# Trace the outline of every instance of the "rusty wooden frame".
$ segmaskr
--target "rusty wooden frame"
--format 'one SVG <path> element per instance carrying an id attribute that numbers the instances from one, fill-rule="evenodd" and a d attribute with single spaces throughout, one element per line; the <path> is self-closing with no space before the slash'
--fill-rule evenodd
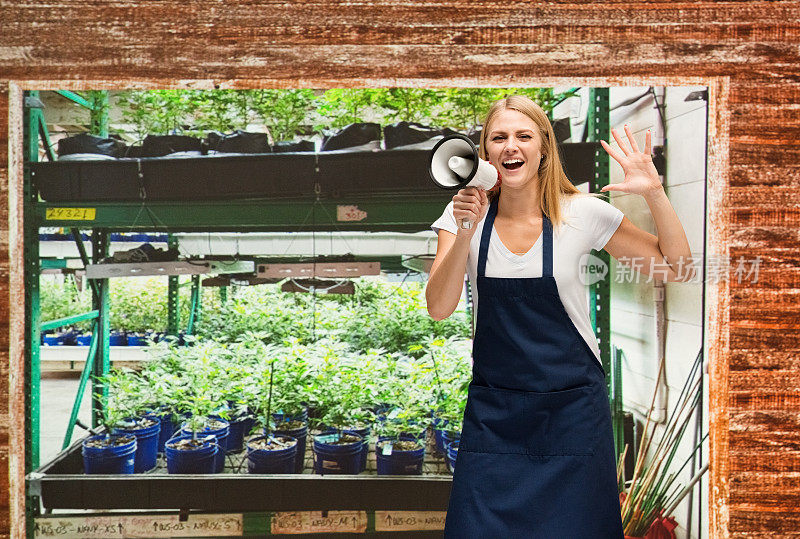
<path id="1" fill-rule="evenodd" d="M 415 87 L 503 87 L 509 83 L 507 76 L 489 76 L 465 79 L 441 78 L 420 78 L 396 79 L 364 78 L 355 81 L 349 78 L 310 77 L 299 79 L 235 79 L 219 82 L 211 80 L 142 80 L 128 79 L 118 85 L 109 85 L 108 81 L 76 80 L 8 80 L 9 131 L 8 135 L 9 175 L 9 234 L 10 298 L 24 298 L 22 244 L 22 164 L 22 96 L 24 90 L 62 89 L 67 90 L 146 88 L 306 88 L 402 86 Z M 731 81 L 729 76 L 691 77 L 652 77 L 638 75 L 605 77 L 516 77 L 514 86 L 546 87 L 555 86 L 708 86 L 708 161 L 707 192 L 708 199 L 706 257 L 728 256 L 729 239 L 729 137 L 730 113 L 728 105 Z M 704 352 L 709 365 L 710 411 L 709 536 L 713 538 L 727 537 L 729 528 L 729 433 L 728 396 L 730 293 L 727 279 L 707 284 Z M 12 536 L 25 536 L 24 425 L 21 421 L 24 417 L 24 305 L 22 301 L 10 301 L 9 411 L 10 419 L 9 447 L 10 523 Z"/>

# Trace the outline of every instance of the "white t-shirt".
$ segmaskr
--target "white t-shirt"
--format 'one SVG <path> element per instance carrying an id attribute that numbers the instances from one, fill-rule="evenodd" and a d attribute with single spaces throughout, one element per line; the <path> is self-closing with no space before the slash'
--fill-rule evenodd
<path id="1" fill-rule="evenodd" d="M 623 212 L 602 199 L 584 195 L 565 197 L 562 207 L 564 219 L 561 226 L 553 227 L 553 273 L 563 305 L 573 323 L 600 361 L 600 351 L 589 317 L 589 288 L 579 276 L 581 263 L 586 263 L 580 259 L 593 250 L 601 250 L 617 229 L 624 216 Z M 486 276 L 500 278 L 534 278 L 542 276 L 542 238 L 541 234 L 531 249 L 523 255 L 515 255 L 501 242 L 495 229 L 493 229 L 487 257 Z M 474 306 L 474 315 L 476 321 L 479 298 L 477 286 L 477 263 L 484 218 L 475 225 L 476 229 L 471 241 L 467 264 L 467 273 L 470 280 Z M 457 234 L 457 224 L 453 214 L 452 200 L 445 209 L 442 216 L 430 226 L 438 234 L 439 229 Z"/>

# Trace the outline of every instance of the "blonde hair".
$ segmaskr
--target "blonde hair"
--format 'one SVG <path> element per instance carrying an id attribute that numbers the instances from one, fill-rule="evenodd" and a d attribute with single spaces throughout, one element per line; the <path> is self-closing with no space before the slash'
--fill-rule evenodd
<path id="1" fill-rule="evenodd" d="M 541 152 L 543 156 L 538 171 L 540 185 L 539 194 L 539 203 L 542 213 L 548 216 L 554 227 L 560 225 L 563 220 L 561 205 L 563 198 L 579 195 L 587 195 L 574 186 L 564 172 L 559 153 L 556 138 L 550 121 L 543 109 L 530 98 L 520 95 L 510 95 L 493 103 L 484 121 L 479 146 L 479 156 L 485 160 L 489 158 L 486 145 L 490 124 L 501 111 L 510 109 L 518 111 L 528 117 L 537 125 L 541 141 Z M 496 194 L 490 192 L 490 197 L 499 196 L 499 189 Z M 594 196 L 598 194 L 589 194 Z"/>

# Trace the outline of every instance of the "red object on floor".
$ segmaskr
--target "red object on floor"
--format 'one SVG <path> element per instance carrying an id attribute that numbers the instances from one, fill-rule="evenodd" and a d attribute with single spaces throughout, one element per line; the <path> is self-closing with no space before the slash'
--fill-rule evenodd
<path id="1" fill-rule="evenodd" d="M 677 527 L 677 523 L 673 517 L 664 517 L 662 511 L 652 524 L 645 535 L 645 539 L 675 539 L 676 535 L 674 531 Z"/>
<path id="2" fill-rule="evenodd" d="M 663 517 L 663 511 L 661 511 L 652 524 L 644 536 L 633 536 L 625 535 L 623 539 L 676 539 L 676 535 L 674 531 L 677 527 L 677 523 L 673 517 Z M 626 493 L 620 493 L 620 504 L 624 503 L 626 497 Z"/>

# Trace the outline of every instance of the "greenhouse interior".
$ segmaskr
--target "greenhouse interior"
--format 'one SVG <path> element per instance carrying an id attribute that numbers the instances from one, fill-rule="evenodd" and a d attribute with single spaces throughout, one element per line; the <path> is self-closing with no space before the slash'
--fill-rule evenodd
<path id="1" fill-rule="evenodd" d="M 442 140 L 457 137 L 478 146 L 490 104 L 509 95 L 525 95 L 547 112 L 567 178 L 580 192 L 593 193 L 623 180 L 623 170 L 600 145 L 625 125 L 642 146 L 652 135 L 652 161 L 685 232 L 697 266 L 717 271 L 686 282 L 665 282 L 595 249 L 587 263 L 604 270 L 585 284 L 585 298 L 605 380 L 611 420 L 622 523 L 626 537 L 707 538 L 708 476 L 708 380 L 704 353 L 704 282 L 725 277 L 729 261 L 705 261 L 707 91 L 705 87 L 453 88 L 25 91 L 25 164 L 26 416 L 27 516 L 36 537 L 191 537 L 291 535 L 310 536 L 442 537 L 471 383 L 476 319 L 473 285 L 465 274 L 460 301 L 451 315 L 437 321 L 426 308 L 426 287 L 437 252 L 437 234 L 432 227 L 456 193 L 432 182 L 431 158 Z M 658 234 L 643 197 L 606 190 L 604 199 L 642 230 Z"/>

